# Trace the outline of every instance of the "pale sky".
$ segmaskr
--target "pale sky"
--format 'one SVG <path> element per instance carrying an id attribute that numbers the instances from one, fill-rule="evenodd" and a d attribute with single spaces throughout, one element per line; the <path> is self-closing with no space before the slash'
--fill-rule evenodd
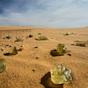
<path id="1" fill-rule="evenodd" d="M 22 26 L 29 25 L 41 27 L 79 27 L 88 26 L 88 0 L 0 0 L 0 23 L 1 27 L 3 25 L 18 25 Z"/>

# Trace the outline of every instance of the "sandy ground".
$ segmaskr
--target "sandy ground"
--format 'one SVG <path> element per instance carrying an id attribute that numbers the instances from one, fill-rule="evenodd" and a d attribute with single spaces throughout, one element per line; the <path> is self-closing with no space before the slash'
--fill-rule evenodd
<path id="1" fill-rule="evenodd" d="M 6 71 L 2 73 L 0 73 L 0 88 L 44 88 L 44 87 L 41 83 L 40 85 L 41 79 L 47 72 L 49 72 L 51 68 L 52 68 L 54 63 L 59 64 L 63 64 L 67 67 L 71 69 L 72 71 L 73 80 L 71 85 L 67 85 L 63 87 L 65 88 L 88 88 L 88 47 L 84 47 L 74 46 L 70 45 L 75 42 L 73 41 L 79 40 L 84 41 L 88 40 L 88 28 L 70 29 L 58 29 L 60 30 L 54 29 L 48 29 L 46 28 L 45 30 L 40 28 L 33 28 L 29 27 L 25 28 L 21 27 L 22 28 L 16 27 L 0 27 L 0 53 L 0 58 L 4 58 L 6 63 Z M 63 56 L 52 57 L 50 54 L 50 50 L 55 49 L 58 43 L 63 43 L 66 45 L 67 49 L 71 51 L 71 56 L 69 56 L 66 54 Z M 21 48 L 24 49 L 17 54 L 18 55 L 8 56 L 4 56 L 3 53 L 4 53 L 6 49 L 6 45 L 16 46 L 16 47 L 20 46 L 24 46 Z M 38 33 L 40 33 L 48 38 L 48 40 L 44 41 L 38 41 L 34 39 L 38 36 Z M 23 42 L 14 42 L 14 41 L 16 37 L 21 37 L 19 38 L 23 39 Z M 74 33 L 71 35 L 65 36 L 64 33 L 65 33 L 67 32 Z M 11 36 L 11 39 L 2 39 L 7 35 Z M 32 38 L 28 38 L 28 35 L 31 34 L 34 36 Z M 34 48 L 37 47 L 39 48 Z M 2 50 L 3 48 L 3 51 L 1 51 Z M 24 30 L 21 30 L 22 29 Z"/>

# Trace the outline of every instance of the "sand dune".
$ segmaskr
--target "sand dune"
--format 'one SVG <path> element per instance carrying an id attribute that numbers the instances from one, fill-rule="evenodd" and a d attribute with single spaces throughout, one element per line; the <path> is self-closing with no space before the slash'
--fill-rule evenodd
<path id="1" fill-rule="evenodd" d="M 88 88 L 88 47 L 84 47 L 74 46 L 70 45 L 74 43 L 74 41 L 80 40 L 81 41 L 87 41 L 88 39 L 88 28 L 64 29 L 60 30 L 62 29 L 56 30 L 58 29 L 52 29 L 46 28 L 45 30 L 40 28 L 38 29 L 39 28 L 23 27 L 0 27 L 0 58 L 4 58 L 6 63 L 6 71 L 2 73 L 0 73 L 0 88 L 44 88 L 44 87 L 41 83 L 40 85 L 41 79 L 44 75 L 45 74 L 50 71 L 50 70 L 53 66 L 54 63 L 59 64 L 63 64 L 72 70 L 73 79 L 72 84 L 73 85 L 68 85 L 63 88 Z M 52 57 L 50 54 L 50 50 L 54 49 L 56 47 L 58 43 L 63 43 L 66 45 L 67 49 L 71 51 L 71 53 L 70 51 L 71 56 L 69 56 L 66 54 L 63 56 Z M 3 53 L 7 51 L 5 50 L 9 48 L 8 47 L 7 45 L 15 46 L 19 48 L 21 45 L 22 47 L 22 51 L 19 51 L 18 54 L 10 56 L 4 56 Z M 49 39 L 45 41 L 38 41 L 34 39 L 38 36 L 38 33 L 41 33 L 41 35 L 45 36 Z M 16 37 L 20 38 L 24 41 L 14 42 L 16 38 Z M 6 34 L 10 36 L 10 39 L 5 39 Z M 71 35 L 65 36 L 64 34 L 68 33 L 66 32 L 72 33 Z M 30 34 L 34 36 L 32 37 L 28 37 Z M 21 30 L 21 29 L 25 29 L 26 30 Z M 3 48 L 3 52 L 2 50 Z M 38 48 L 35 48 L 36 47 Z"/>

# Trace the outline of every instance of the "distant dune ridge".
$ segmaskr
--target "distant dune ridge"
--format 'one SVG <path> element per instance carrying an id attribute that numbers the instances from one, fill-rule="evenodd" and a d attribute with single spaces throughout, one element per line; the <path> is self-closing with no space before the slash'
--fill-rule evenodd
<path id="1" fill-rule="evenodd" d="M 13 30 L 26 29 L 66 29 L 64 30 L 69 29 L 88 29 L 88 27 L 84 27 L 72 28 L 58 28 L 46 27 L 39 27 L 27 26 L 0 26 L 0 30 Z"/>
<path id="2" fill-rule="evenodd" d="M 60 28 L 37 28 L 29 27 L 7 26 L 1 26 L 0 29 L 0 56 L 1 60 L 3 58 L 5 59 L 6 67 L 6 71 L 5 71 L 2 73 L 0 73 L 0 88 L 44 88 L 44 86 L 39 82 L 41 82 L 41 78 L 48 72 L 50 71 L 50 70 L 54 65 L 55 64 L 63 64 L 67 67 L 71 69 L 73 78 L 72 84 L 70 85 L 65 85 L 64 88 L 88 88 L 88 46 L 80 47 L 82 46 L 76 46 L 75 41 L 88 41 L 88 27 L 82 28 L 71 28 L 67 29 L 63 28 L 63 30 Z M 51 50 L 56 48 L 56 47 L 59 43 L 63 43 L 66 47 L 69 52 L 62 56 L 58 56 L 54 57 L 50 55 L 50 52 Z M 16 53 L 8 56 L 5 56 L 4 53 L 9 52 L 14 48 L 12 47 L 15 47 Z M 41 41 L 36 40 L 37 36 L 38 38 L 40 36 L 45 36 L 49 39 L 45 40 L 41 40 Z M 32 37 L 29 36 L 32 35 Z M 8 35 L 9 37 L 9 38 L 7 37 Z M 60 30 L 57 30 L 58 29 Z M 12 31 L 13 30 L 15 31 Z"/>
<path id="3" fill-rule="evenodd" d="M 15 30 L 26 29 L 30 29 L 32 27 L 28 26 L 29 27 L 25 26 L 0 26 L 0 30 Z"/>

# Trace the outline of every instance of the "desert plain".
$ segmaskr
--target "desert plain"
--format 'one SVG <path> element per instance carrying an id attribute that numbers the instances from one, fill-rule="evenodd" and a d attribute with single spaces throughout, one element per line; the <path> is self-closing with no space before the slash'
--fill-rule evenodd
<path id="1" fill-rule="evenodd" d="M 74 45 L 75 41 L 88 41 L 88 27 L 82 28 L 66 28 L 61 29 L 57 28 L 56 29 L 52 28 L 41 28 L 23 27 L 0 27 L 0 59 L 5 59 L 6 66 L 6 70 L 2 73 L 0 73 L 0 88 L 45 88 L 41 83 L 41 79 L 46 73 L 50 71 L 54 64 L 63 64 L 67 67 L 71 69 L 72 73 L 73 80 L 71 85 L 68 84 L 63 87 L 66 88 L 88 88 L 88 46 L 84 47 L 76 46 Z M 69 51 L 69 54 L 66 54 L 62 56 L 58 56 L 54 57 L 50 55 L 50 50 L 55 49 L 58 43 L 63 43 Z M 4 55 L 5 53 L 10 51 L 14 46 L 19 50 L 17 54 L 15 55 L 10 55 L 8 56 Z M 37 37 L 41 35 L 44 36 L 45 36 L 49 39 L 45 40 L 41 40 L 41 41 L 36 40 Z M 20 41 L 19 39 L 16 43 L 16 38 L 20 38 Z M 9 39 L 8 37 L 9 35 Z M 69 34 L 66 34 L 67 33 Z"/>

